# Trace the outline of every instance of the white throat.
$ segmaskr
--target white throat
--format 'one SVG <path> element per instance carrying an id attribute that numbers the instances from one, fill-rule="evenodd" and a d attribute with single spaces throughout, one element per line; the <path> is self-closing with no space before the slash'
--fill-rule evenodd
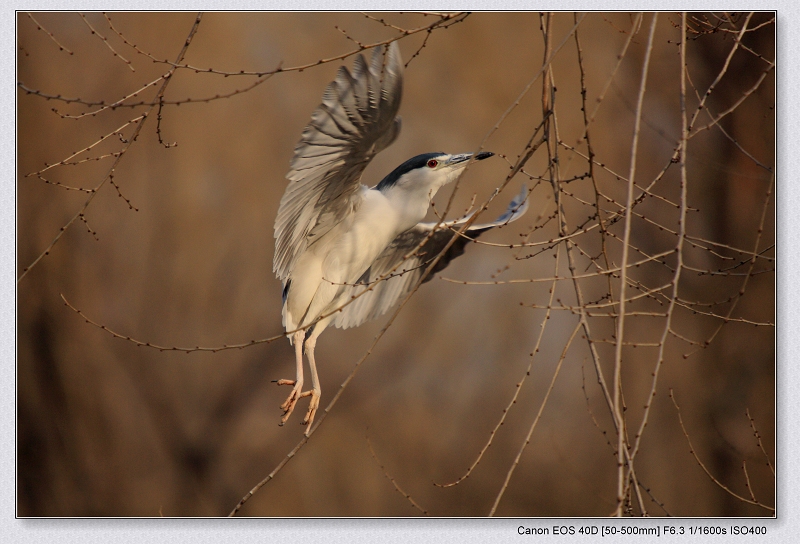
<path id="1" fill-rule="evenodd" d="M 389 201 L 398 214 L 398 233 L 408 230 L 424 219 L 427 214 L 431 201 L 440 188 L 456 178 L 460 171 L 440 172 L 428 171 L 420 169 L 407 173 L 400 182 L 381 191 Z"/>

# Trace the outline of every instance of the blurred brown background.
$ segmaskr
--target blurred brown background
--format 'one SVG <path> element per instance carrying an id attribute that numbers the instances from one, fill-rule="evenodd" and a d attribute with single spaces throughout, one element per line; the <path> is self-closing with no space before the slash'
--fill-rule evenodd
<path id="1" fill-rule="evenodd" d="M 233 98 L 163 107 L 160 130 L 170 149 L 159 144 L 153 117 L 117 167 L 113 178 L 136 212 L 106 182 L 84 214 L 98 241 L 79 220 L 18 285 L 17 436 L 17 513 L 22 516 L 222 516 L 300 440 L 305 401 L 283 429 L 276 426 L 287 390 L 270 382 L 294 374 L 293 351 L 286 340 L 221 353 L 164 353 L 109 336 L 64 306 L 61 294 L 91 318 L 127 336 L 167 346 L 220 346 L 280 334 L 280 285 L 272 273 L 273 225 L 294 145 L 340 64 L 352 66 L 353 57 L 298 72 L 282 73 Z M 475 472 L 458 486 L 442 489 L 431 484 L 454 481 L 465 472 L 489 437 L 528 367 L 544 315 L 551 284 L 459 285 L 434 278 L 411 299 L 306 447 L 242 509 L 242 516 L 420 516 L 394 488 L 370 453 L 366 435 L 389 475 L 433 516 L 487 515 L 536 415 L 577 316 L 555 309 L 518 400 Z M 703 349 L 669 336 L 655 400 L 637 462 L 637 475 L 663 508 L 646 495 L 650 515 L 761 516 L 771 512 L 732 497 L 712 481 L 693 458 L 668 393 L 673 388 L 695 451 L 711 473 L 733 491 L 750 499 L 742 462 L 757 500 L 774 507 L 774 480 L 745 413 L 748 409 L 774 466 L 774 328 L 732 321 Z M 435 30 L 405 71 L 402 134 L 366 171 L 364 182 L 372 186 L 396 165 L 419 152 L 473 152 L 541 67 L 544 43 L 536 13 L 477 13 L 450 28 Z M 503 516 L 605 516 L 616 507 L 616 439 L 585 341 L 579 333 L 496 513 Z M 771 168 L 774 154 L 774 71 L 721 124 L 730 138 L 714 127 L 691 140 L 688 154 L 689 234 L 752 252 L 772 175 L 739 149 Z M 399 32 L 357 13 L 206 13 L 184 60 L 193 66 L 230 71 L 264 71 L 314 62 L 355 48 L 336 26 L 364 44 L 387 40 Z M 26 13 L 18 13 L 18 81 L 45 94 L 110 102 L 130 93 L 168 70 L 123 43 L 100 13 L 85 18 L 136 71 L 115 55 L 76 13 L 32 14 L 73 55 L 62 50 Z M 97 109 L 18 91 L 18 275 L 40 254 L 88 196 L 26 176 L 85 147 L 147 109 L 122 108 L 75 120 L 58 116 Z M 679 14 L 660 14 L 644 103 L 636 180 L 648 184 L 668 163 L 680 135 Z M 604 98 L 590 133 L 597 160 L 622 176 L 628 173 L 635 106 L 650 17 L 648 13 Z M 714 114 L 726 110 L 757 82 L 775 53 L 772 14 L 756 14 L 738 52 L 706 104 Z M 633 24 L 635 15 L 591 13 L 579 26 L 589 110 L 593 110 Z M 555 248 L 524 260 L 539 247 L 520 250 L 473 244 L 442 275 L 483 282 L 508 265 L 498 279 L 553 277 Z M 129 42 L 158 58 L 175 59 L 196 17 L 191 13 L 117 13 L 110 20 Z M 387 320 L 387 316 L 354 330 L 326 330 L 317 348 L 324 408 Z M 525 182 L 535 188 L 526 218 L 484 236 L 483 241 L 511 243 L 532 230 L 531 243 L 556 237 L 552 187 L 519 174 L 485 215 L 494 218 Z M 569 38 L 554 61 L 558 138 L 573 146 L 584 131 L 576 43 Z M 749 263 L 717 276 L 684 271 L 678 296 L 725 317 L 745 278 Z M 485 145 L 514 161 L 542 118 L 539 80 Z M 623 384 L 631 438 L 639 424 L 659 350 L 644 346 L 623 349 Z M 774 322 L 774 249 L 759 259 L 731 316 L 759 323 Z M 688 47 L 689 74 L 701 93 L 714 81 L 734 43 L 735 34 L 721 30 L 694 35 Z M 651 224 L 677 229 L 677 208 L 651 197 L 638 206 L 631 244 L 650 255 L 675 246 L 675 238 Z M 166 100 L 209 97 L 247 87 L 256 79 L 178 70 L 166 90 Z M 472 166 L 462 180 L 451 217 L 466 209 L 474 193 L 480 204 L 503 181 L 509 164 L 499 157 Z M 112 162 L 106 159 L 55 168 L 42 175 L 53 183 L 88 188 L 98 185 Z M 570 228 L 592 219 L 594 196 L 591 179 L 563 184 Z M 700 271 L 729 269 L 750 257 L 716 245 L 713 253 L 687 244 L 683 259 Z M 710 339 L 722 320 L 679 308 L 672 329 L 700 343 Z M 644 316 L 626 321 L 626 342 L 658 343 L 665 319 Z M 614 355 L 612 318 L 596 318 L 593 325 L 604 370 L 610 376 Z M 630 273 L 650 289 L 669 282 L 675 257 Z M 601 250 L 596 232 L 576 238 L 579 274 Z M 434 22 L 432 14 L 381 14 L 390 24 L 411 30 Z M 585 174 L 587 161 L 562 149 L 559 159 L 562 179 Z M 678 168 L 674 165 L 653 191 L 676 203 L 680 198 Z M 625 183 L 595 167 L 603 192 L 624 203 Z M 774 245 L 774 199 L 769 200 L 758 252 Z M 574 24 L 572 13 L 555 14 L 553 46 L 558 46 Z M 587 302 L 603 301 L 606 279 L 585 280 Z M 406 62 L 421 47 L 426 31 L 399 42 Z M 559 282 L 556 304 L 576 305 L 573 282 Z M 545 175 L 547 154 L 537 151 L 524 170 L 533 176 Z M 116 136 L 81 157 L 117 152 L 124 145 Z M 666 305 L 645 300 L 630 310 L 665 311 Z M 612 238 L 608 253 L 618 266 L 622 244 Z M 741 28 L 745 16 L 735 15 L 723 28 Z M 435 200 L 442 210 L 451 191 L 446 188 Z M 559 276 L 569 275 L 562 245 Z M 152 86 L 132 101 L 154 99 Z M 611 230 L 622 237 L 622 221 Z"/>

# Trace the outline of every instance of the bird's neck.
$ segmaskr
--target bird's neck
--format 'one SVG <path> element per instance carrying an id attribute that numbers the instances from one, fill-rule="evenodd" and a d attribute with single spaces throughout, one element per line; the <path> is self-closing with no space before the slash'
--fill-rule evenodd
<path id="1" fill-rule="evenodd" d="M 404 232 L 413 227 L 424 219 L 430 206 L 431 200 L 440 187 L 428 187 L 417 185 L 415 186 L 394 186 L 381 191 L 389 202 L 396 215 L 397 229 L 398 234 Z"/>

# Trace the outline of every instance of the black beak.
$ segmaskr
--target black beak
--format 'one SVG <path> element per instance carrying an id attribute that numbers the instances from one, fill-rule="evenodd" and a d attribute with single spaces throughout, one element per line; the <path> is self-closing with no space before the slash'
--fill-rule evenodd
<path id="1" fill-rule="evenodd" d="M 490 152 L 481 152 L 476 155 L 475 154 L 474 160 L 478 161 L 481 160 L 488 158 L 494 155 L 494 153 Z"/>

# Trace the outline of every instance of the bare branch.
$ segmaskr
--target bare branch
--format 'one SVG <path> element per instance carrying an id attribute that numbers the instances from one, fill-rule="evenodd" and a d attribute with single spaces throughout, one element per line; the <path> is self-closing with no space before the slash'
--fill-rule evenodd
<path id="1" fill-rule="evenodd" d="M 427 510 L 423 508 L 407 493 L 398 485 L 393 477 L 392 478 L 378 458 L 373 448 L 368 436 L 367 434 L 366 439 L 371 454 L 373 458 L 379 466 L 384 475 L 392 484 L 397 491 L 416 509 L 423 513 L 423 515 L 428 516 L 429 514 Z"/>
<path id="2" fill-rule="evenodd" d="M 38 30 L 42 31 L 49 36 L 52 41 L 59 47 L 59 50 L 67 52 L 69 55 L 73 55 L 74 53 L 63 45 L 55 38 L 54 34 L 50 32 L 39 23 L 33 16 L 30 12 L 26 13 L 26 14 L 30 19 L 37 27 Z"/>
<path id="3" fill-rule="evenodd" d="M 669 395 L 676 409 L 678 416 L 680 425 L 689 445 L 690 452 L 696 461 L 709 478 L 719 487 L 732 496 L 743 502 L 757 506 L 769 511 L 774 512 L 775 508 L 764 504 L 754 499 L 748 499 L 736 493 L 722 483 L 715 477 L 711 473 L 700 459 L 697 454 L 686 429 L 683 421 L 680 408 L 677 403 L 672 389 L 670 387 Z"/>
<path id="4" fill-rule="evenodd" d="M 94 27 L 89 23 L 84 14 L 80 13 L 79 15 L 90 30 L 92 35 L 95 35 L 99 37 L 112 53 L 113 56 L 118 58 L 122 60 L 128 67 L 131 71 L 135 72 L 130 60 L 128 60 L 117 52 L 108 42 L 107 38 L 94 29 Z"/>

